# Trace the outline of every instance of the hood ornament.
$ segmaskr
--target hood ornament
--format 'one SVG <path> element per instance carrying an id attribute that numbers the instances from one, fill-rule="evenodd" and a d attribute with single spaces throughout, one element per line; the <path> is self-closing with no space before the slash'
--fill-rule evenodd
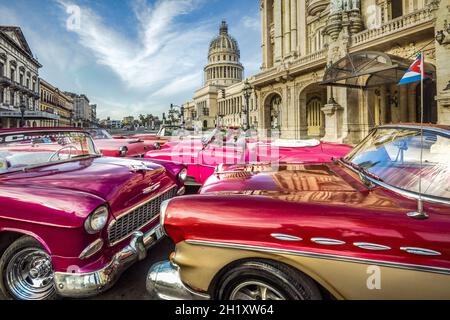
<path id="1" fill-rule="evenodd" d="M 129 165 L 130 171 L 135 173 L 140 172 L 152 171 L 152 169 L 146 166 L 146 164 L 142 162 L 138 163 L 137 163 Z"/>

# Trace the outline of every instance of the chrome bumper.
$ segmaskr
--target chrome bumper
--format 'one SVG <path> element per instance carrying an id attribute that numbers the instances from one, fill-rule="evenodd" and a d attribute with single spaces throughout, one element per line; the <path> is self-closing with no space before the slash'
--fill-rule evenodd
<path id="1" fill-rule="evenodd" d="M 168 261 L 164 261 L 153 265 L 149 271 L 146 282 L 147 291 L 151 294 L 157 295 L 160 299 L 167 300 L 209 300 L 210 296 L 206 294 L 193 291 L 182 283 L 179 272 L 179 267 Z"/>
<path id="2" fill-rule="evenodd" d="M 55 287 L 58 294 L 63 297 L 82 298 L 94 296 L 109 289 L 118 279 L 123 272 L 136 261 L 140 261 L 146 258 L 148 248 L 157 242 L 156 231 L 159 225 L 145 234 L 139 231 L 133 234 L 129 245 L 123 248 L 120 252 L 116 253 L 110 263 L 102 269 L 88 273 L 69 273 L 55 272 L 54 279 Z"/>

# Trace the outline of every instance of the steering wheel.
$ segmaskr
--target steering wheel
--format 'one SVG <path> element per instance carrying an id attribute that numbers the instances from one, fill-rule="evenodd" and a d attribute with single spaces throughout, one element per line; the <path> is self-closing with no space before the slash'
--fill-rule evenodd
<path id="1" fill-rule="evenodd" d="M 79 150 L 75 147 L 71 145 L 70 146 L 66 146 L 60 149 L 55 152 L 49 157 L 48 162 L 51 162 L 57 155 L 59 161 L 60 160 L 61 160 L 60 156 L 60 152 L 64 150 L 73 150 L 77 151 Z M 72 154 L 72 152 L 71 151 L 69 154 L 70 158 Z"/>

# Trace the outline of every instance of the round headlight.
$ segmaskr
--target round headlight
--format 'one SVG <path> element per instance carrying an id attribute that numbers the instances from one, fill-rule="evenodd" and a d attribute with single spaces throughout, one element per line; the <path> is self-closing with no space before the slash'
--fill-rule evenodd
<path id="1" fill-rule="evenodd" d="M 183 169 L 179 172 L 178 177 L 180 180 L 181 181 L 185 181 L 187 177 L 187 169 L 185 168 Z"/>
<path id="2" fill-rule="evenodd" d="M 90 234 L 94 234 L 100 232 L 106 225 L 108 218 L 108 216 L 109 212 L 107 207 L 106 206 L 102 206 L 97 209 L 89 216 L 85 222 L 85 230 Z"/>
<path id="3" fill-rule="evenodd" d="M 119 150 L 119 155 L 122 156 L 126 156 L 128 153 L 128 148 L 126 146 L 122 146 Z"/>

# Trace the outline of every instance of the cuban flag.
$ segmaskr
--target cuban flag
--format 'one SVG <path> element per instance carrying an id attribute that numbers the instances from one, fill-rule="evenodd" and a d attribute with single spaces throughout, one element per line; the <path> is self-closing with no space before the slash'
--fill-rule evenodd
<path id="1" fill-rule="evenodd" d="M 400 81 L 398 85 L 402 85 L 414 82 L 420 81 L 424 79 L 425 79 L 424 57 L 422 53 L 421 53 L 407 71 L 406 73 Z"/>

